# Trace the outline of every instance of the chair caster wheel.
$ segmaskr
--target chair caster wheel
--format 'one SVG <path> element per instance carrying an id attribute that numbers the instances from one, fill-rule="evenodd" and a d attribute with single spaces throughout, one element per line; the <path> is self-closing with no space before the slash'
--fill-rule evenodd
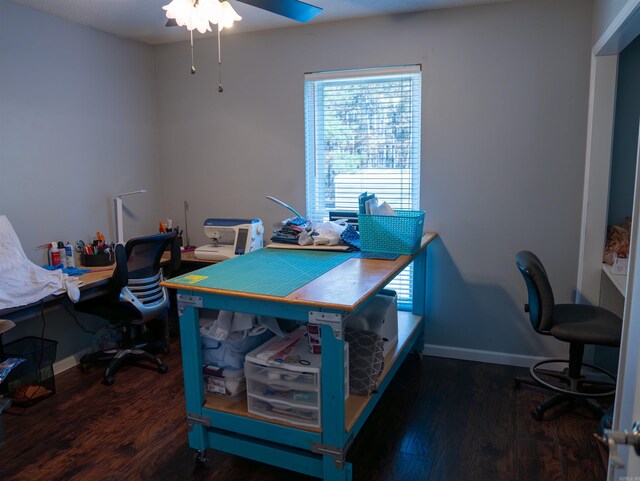
<path id="1" fill-rule="evenodd" d="M 207 460 L 206 456 L 206 452 L 207 451 L 203 450 L 202 451 L 198 450 L 196 453 L 195 461 L 197 466 L 203 465 L 205 464 Z"/>
<path id="2" fill-rule="evenodd" d="M 105 376 L 103 380 L 103 382 L 106 386 L 110 386 L 114 384 L 115 382 L 115 378 L 112 376 Z"/>
<path id="3" fill-rule="evenodd" d="M 168 347 L 164 347 L 161 349 L 161 353 L 166 355 L 170 353 L 170 349 Z"/>
<path id="4" fill-rule="evenodd" d="M 83 372 L 87 372 L 89 369 L 89 364 L 85 363 L 80 363 L 79 366 L 81 371 Z"/>
<path id="5" fill-rule="evenodd" d="M 537 408 L 533 410 L 532 409 L 531 414 L 532 418 L 537 421 L 541 421 L 543 418 L 543 412 Z"/>
<path id="6" fill-rule="evenodd" d="M 159 366 L 158 367 L 157 369 L 159 373 L 163 374 L 168 372 L 168 367 L 164 364 L 163 364 Z"/>

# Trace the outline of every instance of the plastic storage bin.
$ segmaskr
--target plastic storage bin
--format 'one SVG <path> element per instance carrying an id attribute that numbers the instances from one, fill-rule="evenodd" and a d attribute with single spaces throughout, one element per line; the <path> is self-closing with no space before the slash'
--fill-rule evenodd
<path id="1" fill-rule="evenodd" d="M 26 360 L 13 369 L 5 381 L 7 383 L 12 403 L 18 406 L 29 406 L 54 394 L 55 390 L 55 379 L 53 369 L 53 364 L 56 358 L 57 341 L 31 336 L 27 336 L 6 344 L 4 349 L 6 357 L 22 358 Z"/>
<path id="2" fill-rule="evenodd" d="M 425 215 L 424 211 L 402 210 L 396 210 L 397 216 L 359 214 L 358 218 L 361 247 L 361 251 L 409 255 L 414 254 L 419 249 L 422 236 Z"/>
<path id="3" fill-rule="evenodd" d="M 108 254 L 102 253 L 97 254 L 90 254 L 92 255 L 82 254 L 80 255 L 80 259 L 82 266 L 89 267 L 109 266 L 115 264 L 115 255 Z"/>
<path id="4" fill-rule="evenodd" d="M 249 412 L 269 419 L 285 421 L 297 425 L 316 427 L 321 426 L 321 355 L 310 353 L 307 339 L 303 336 L 292 351 L 290 356 L 299 356 L 300 360 L 309 361 L 308 366 L 299 363 L 291 364 L 286 363 L 274 365 L 256 356 L 272 344 L 282 339 L 275 337 L 262 346 L 247 354 L 244 367 L 247 384 L 247 403 Z M 349 378 L 348 373 L 349 359 L 348 344 L 345 342 L 345 399 L 349 392 Z M 306 329 L 303 325 L 300 329 Z"/>
<path id="5" fill-rule="evenodd" d="M 398 323 L 397 300 L 397 293 L 392 290 L 384 289 L 378 294 L 362 309 L 355 314 L 350 315 L 345 318 L 345 326 L 349 328 L 363 330 L 373 332 L 380 335 L 384 344 L 383 351 L 384 358 L 395 348 L 398 338 Z"/>
<path id="6" fill-rule="evenodd" d="M 206 393 L 219 395 L 227 397 L 236 397 L 246 391 L 246 382 L 243 368 L 237 369 L 223 369 L 215 366 L 205 365 L 203 369 L 205 387 Z"/>

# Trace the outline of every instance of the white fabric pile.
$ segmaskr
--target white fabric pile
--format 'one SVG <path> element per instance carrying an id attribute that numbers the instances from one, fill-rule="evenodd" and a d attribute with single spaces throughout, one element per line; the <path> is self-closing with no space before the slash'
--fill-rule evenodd
<path id="1" fill-rule="evenodd" d="M 341 236 L 347 225 L 345 220 L 337 221 L 319 222 L 313 224 L 314 235 L 306 231 L 303 231 L 298 238 L 298 244 L 302 246 L 316 245 L 324 245 L 335 246 L 340 244 Z"/>
<path id="2" fill-rule="evenodd" d="M 27 305 L 38 301 L 52 294 L 61 294 L 66 292 L 73 302 L 77 302 L 80 295 L 77 285 L 78 281 L 71 278 L 60 270 L 50 271 L 35 264 L 28 259 L 11 224 L 6 216 L 0 214 L 0 310 Z"/>

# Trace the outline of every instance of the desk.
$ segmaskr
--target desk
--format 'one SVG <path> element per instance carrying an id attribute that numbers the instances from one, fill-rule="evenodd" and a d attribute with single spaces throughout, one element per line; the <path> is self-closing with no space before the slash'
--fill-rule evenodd
<path id="1" fill-rule="evenodd" d="M 92 269 L 94 270 L 77 277 L 85 283 L 80 288 L 81 300 L 85 300 L 105 294 L 108 290 L 108 284 L 113 272 L 114 266 L 94 267 L 86 267 L 79 264 L 78 268 L 83 269 Z M 38 315 L 44 304 L 45 308 L 53 307 L 67 299 L 67 293 L 57 295 L 51 295 L 46 297 L 40 301 L 23 306 L 0 310 L 0 318 L 9 319 L 15 322 L 23 321 L 34 317 Z M 190 252 L 181 252 L 181 261 L 187 264 L 185 272 L 217 261 L 203 261 L 196 258 L 191 250 Z M 161 262 L 166 264 L 170 259 L 170 253 L 163 254 Z"/>
<path id="2" fill-rule="evenodd" d="M 108 284 L 113 272 L 113 268 L 103 267 L 93 268 L 97 271 L 85 273 L 77 278 L 85 283 L 79 288 L 81 293 L 81 299 L 84 300 L 102 295 L 108 291 Z M 18 322 L 29 319 L 37 315 L 44 306 L 50 307 L 55 305 L 68 299 L 67 293 L 56 295 L 50 295 L 37 302 L 23 306 L 0 310 L 0 318 L 9 319 Z M 78 268 L 86 268 L 82 266 Z"/>
<path id="3" fill-rule="evenodd" d="M 181 262 L 186 263 L 208 264 L 219 262 L 219 261 L 204 260 L 200 259 L 195 256 L 195 250 L 189 251 L 181 251 Z M 162 255 L 161 262 L 169 262 L 171 253 L 167 251 Z"/>
<path id="4" fill-rule="evenodd" d="M 612 282 L 617 289 L 622 295 L 624 298 L 626 295 L 627 279 L 627 275 L 614 274 L 611 266 L 603 263 L 602 266 L 604 272 L 607 276 Z"/>
<path id="5" fill-rule="evenodd" d="M 349 447 L 389 384 L 402 362 L 412 349 L 421 353 L 424 343 L 425 284 L 427 246 L 437 235 L 429 233 L 423 237 L 420 251 L 412 256 L 401 255 L 395 260 L 364 259 L 352 257 L 285 296 L 258 294 L 192 285 L 189 280 L 178 278 L 162 283 L 166 288 L 177 289 L 183 362 L 189 445 L 199 452 L 199 460 L 203 459 L 205 450 L 210 448 L 267 463 L 330 481 L 351 481 L 352 465 L 345 460 Z M 202 357 L 199 329 L 199 311 L 201 307 L 268 315 L 305 322 L 310 320 L 321 325 L 322 350 L 321 395 L 322 423 L 320 428 L 301 427 L 281 421 L 273 421 L 247 412 L 246 400 L 236 401 L 205 394 L 202 372 Z M 413 313 L 399 312 L 399 344 L 387 356 L 377 391 L 369 396 L 350 396 L 344 401 L 344 365 L 343 316 L 359 310 L 412 261 L 414 263 L 413 286 L 414 300 Z M 192 274 L 214 277 L 218 266 L 211 266 Z M 250 269 L 251 253 L 235 264 Z"/>

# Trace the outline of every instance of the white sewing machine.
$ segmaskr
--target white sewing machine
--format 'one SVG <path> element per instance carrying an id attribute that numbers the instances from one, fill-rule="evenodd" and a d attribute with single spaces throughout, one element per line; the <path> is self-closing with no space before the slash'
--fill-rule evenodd
<path id="1" fill-rule="evenodd" d="M 205 235 L 211 239 L 211 243 L 197 248 L 194 253 L 196 258 L 203 260 L 224 260 L 256 250 L 263 247 L 263 226 L 260 219 L 231 219 L 211 218 L 204 221 L 204 229 Z"/>

